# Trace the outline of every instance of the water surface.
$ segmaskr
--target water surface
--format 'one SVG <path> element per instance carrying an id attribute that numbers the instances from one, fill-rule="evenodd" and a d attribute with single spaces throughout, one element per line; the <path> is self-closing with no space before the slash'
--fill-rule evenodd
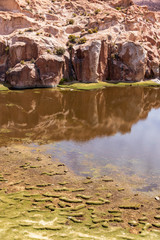
<path id="1" fill-rule="evenodd" d="M 160 165 L 160 140 L 159 136 L 160 132 L 160 89 L 152 89 L 139 87 L 126 87 L 124 88 L 107 88 L 103 90 L 78 92 L 70 91 L 61 92 L 50 89 L 42 89 L 7 92 L 0 92 L 0 142 L 1 146 L 16 143 L 28 143 L 32 146 L 39 147 L 45 151 L 66 164 L 77 174 L 86 176 L 91 175 L 98 176 L 112 172 L 116 174 L 124 173 L 129 176 L 137 175 L 144 178 L 150 189 L 159 187 Z M 146 191 L 149 189 L 144 187 L 141 191 Z"/>

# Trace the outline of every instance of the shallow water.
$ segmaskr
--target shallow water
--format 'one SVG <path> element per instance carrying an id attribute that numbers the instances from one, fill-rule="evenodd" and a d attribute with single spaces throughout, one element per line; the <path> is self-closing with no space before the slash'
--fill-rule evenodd
<path id="1" fill-rule="evenodd" d="M 136 175 L 144 178 L 146 182 L 146 186 L 137 190 L 142 191 L 147 191 L 159 188 L 160 180 L 160 141 L 159 137 L 160 131 L 160 89 L 155 89 L 132 87 L 124 88 L 107 88 L 103 90 L 78 92 L 70 91 L 61 92 L 50 89 L 42 89 L 7 92 L 0 92 L 0 145 L 2 146 L 14 143 L 26 143 L 32 146 L 39 147 L 45 152 L 51 154 L 53 158 L 57 158 L 71 168 L 76 174 L 86 176 L 91 175 L 98 176 L 111 173 L 118 174 L 125 173 L 125 175 L 130 177 Z"/>

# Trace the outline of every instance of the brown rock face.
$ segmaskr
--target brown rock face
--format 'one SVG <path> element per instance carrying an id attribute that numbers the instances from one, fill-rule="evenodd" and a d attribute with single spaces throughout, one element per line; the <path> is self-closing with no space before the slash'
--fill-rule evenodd
<path id="1" fill-rule="evenodd" d="M 111 1 L 111 5 L 115 7 L 127 7 L 133 5 L 133 1 L 131 0 L 116 0 L 112 2 Z"/>
<path id="2" fill-rule="evenodd" d="M 23 64 L 18 64 L 6 74 L 6 81 L 11 84 L 11 86 L 18 88 L 25 88 L 36 87 L 40 86 L 38 73 L 36 67 L 35 69 L 34 64 L 29 64 L 21 65 Z"/>
<path id="3" fill-rule="evenodd" d="M 141 6 L 145 6 L 144 5 L 148 6 L 149 9 L 153 11 L 160 11 L 160 1 L 158 0 L 133 0 L 134 2 L 135 3 Z"/>
<path id="4" fill-rule="evenodd" d="M 101 49 L 101 41 L 93 41 L 88 45 L 86 45 L 83 47 L 78 48 L 75 52 L 73 58 L 73 63 L 76 75 L 78 81 L 83 82 L 97 82 L 99 79 L 98 68 L 99 64 L 99 60 Z"/>
<path id="5" fill-rule="evenodd" d="M 74 52 L 73 63 L 77 80 L 83 82 L 95 82 L 99 80 L 102 81 L 110 79 L 117 80 L 136 81 L 140 81 L 144 79 L 146 68 L 147 61 L 147 57 L 145 49 L 139 45 L 132 42 L 128 42 L 121 44 L 115 44 L 113 45 L 103 40 L 104 41 L 93 41 L 88 45 L 79 48 Z"/>
<path id="6" fill-rule="evenodd" d="M 1 77 L 5 72 L 6 70 L 7 58 L 7 46 L 4 44 L 6 43 L 0 42 L 0 79 Z"/>
<path id="7" fill-rule="evenodd" d="M 0 35 L 7 35 L 13 33 L 15 30 L 24 28 L 31 27 L 32 25 L 30 21 L 25 17 L 21 14 L 12 15 L 8 16 L 5 14 L 0 12 L 0 20 L 1 24 Z"/>
<path id="8" fill-rule="evenodd" d="M 64 61 L 62 58 L 55 56 L 45 55 L 43 56 L 39 57 L 35 63 L 26 62 L 22 63 L 18 63 L 15 67 L 9 70 L 6 75 L 6 82 L 10 83 L 12 87 L 17 88 L 21 88 L 42 87 L 53 87 L 57 85 L 62 77 L 62 73 L 64 65 Z"/>
<path id="9" fill-rule="evenodd" d="M 16 0 L 1 0 L 0 3 L 0 11 L 14 11 L 15 12 L 20 10 L 19 4 L 18 4 Z"/>
<path id="10" fill-rule="evenodd" d="M 65 0 L 58 1 L 42 0 L 22 1 L 24 0 L 0 0 L 0 81 L 4 79 L 4 75 L 6 72 L 6 79 L 13 87 L 56 86 L 62 78 L 74 79 L 83 82 L 93 82 L 109 80 L 137 81 L 159 77 L 160 47 L 160 12 L 156 11 L 150 11 L 147 6 L 140 7 L 136 5 L 130 0 L 78 0 L 69 2 Z M 31 74 L 30 65 L 32 61 L 35 74 Z M 66 48 L 71 43 L 73 44 L 72 51 Z M 17 80 L 15 76 L 16 71 L 21 79 Z M 159 0 L 152 0 L 151 3 L 158 4 Z M 29 79 L 24 79 L 23 75 L 28 76 Z M 72 42 L 68 36 L 72 34 Z M 150 0 L 144 0 L 142 5 Z M 135 0 L 139 4 L 142 0 Z"/>
<path id="11" fill-rule="evenodd" d="M 31 43 L 19 42 L 14 44 L 13 44 L 9 50 L 9 66 L 12 67 L 13 67 L 22 60 L 25 61 L 29 61 L 33 59 L 37 59 L 38 55 L 38 49 L 37 44 L 33 43 L 35 42 Z"/>
<path id="12" fill-rule="evenodd" d="M 140 81 L 144 79 L 146 67 L 146 58 L 147 60 L 146 52 L 143 47 L 132 42 L 127 42 L 116 46 L 118 48 L 112 47 L 111 62 L 111 73 L 110 78 L 116 80 L 120 79 L 130 81 Z"/>
<path id="13" fill-rule="evenodd" d="M 38 58 L 35 64 L 37 69 L 38 69 L 40 81 L 41 86 L 45 86 L 50 87 L 56 86 L 59 82 L 63 75 L 64 60 L 62 57 L 46 55 L 42 55 L 42 56 Z"/>

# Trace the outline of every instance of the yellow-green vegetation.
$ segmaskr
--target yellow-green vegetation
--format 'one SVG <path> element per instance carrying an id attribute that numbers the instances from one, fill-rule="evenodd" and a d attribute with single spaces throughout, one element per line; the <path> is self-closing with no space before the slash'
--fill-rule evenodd
<path id="1" fill-rule="evenodd" d="M 125 239 L 132 239 L 136 240 L 143 239 L 147 240 L 152 239 L 156 240 L 160 239 L 160 222 L 159 203 L 155 200 L 149 201 L 146 195 L 145 200 L 129 191 L 125 185 L 126 190 L 122 193 L 117 190 L 117 183 L 115 178 L 113 182 L 112 176 L 99 178 L 81 177 L 75 176 L 68 168 L 67 175 L 65 172 L 65 165 L 56 160 L 53 161 L 49 156 L 44 155 L 39 152 L 32 152 L 30 148 L 22 146 L 13 146 L 0 149 L 0 230 L 0 239 L 7 240 L 30 240 L 37 239 L 56 240 L 65 239 L 69 240 L 92 239 L 104 240 Z M 54 171 L 62 175 L 41 175 L 41 171 L 45 172 Z M 35 164 L 40 167 L 34 168 L 29 167 Z M 84 185 L 85 179 L 91 183 Z M 67 184 L 67 188 L 63 186 Z M 7 157 L 10 153 L 10 158 Z M 107 197 L 110 197 L 109 202 Z"/>
<path id="2" fill-rule="evenodd" d="M 127 87 L 131 86 L 136 87 L 160 87 L 160 84 L 155 82 L 151 80 L 147 81 L 137 82 L 119 82 L 114 83 L 112 82 L 106 82 L 88 83 L 77 83 L 66 84 L 58 85 L 58 87 L 67 89 L 82 90 L 89 90 L 102 89 L 106 87 Z"/>
<path id="3" fill-rule="evenodd" d="M 55 207 L 53 212 L 49 207 L 45 209 L 41 203 L 38 205 L 33 207 L 32 204 L 33 197 L 31 194 L 29 198 L 31 200 L 28 201 L 28 192 L 19 192 L 8 194 L 7 195 L 4 191 L 0 191 L 0 197 L 1 201 L 0 206 L 0 220 L 1 224 L 0 229 L 0 235 L 1 239 L 5 240 L 18 239 L 24 240 L 43 239 L 50 239 L 59 240 L 64 238 L 68 240 L 93 239 L 99 239 L 97 240 L 106 239 L 121 239 L 132 239 L 136 240 L 143 239 L 147 240 L 151 239 L 158 240 L 160 237 L 160 233 L 158 230 L 154 231 L 150 231 L 145 230 L 152 227 L 152 225 L 159 229 L 160 225 L 159 223 L 155 223 L 151 224 L 147 223 L 143 225 L 143 230 L 141 230 L 139 234 L 134 234 L 129 232 L 129 227 L 128 229 L 124 229 L 120 227 L 114 227 L 109 225 L 113 222 L 116 224 L 121 224 L 122 220 L 121 218 L 114 218 L 109 220 L 105 218 L 95 217 L 90 219 L 90 214 L 91 216 L 90 210 L 84 209 L 83 212 L 79 211 L 75 213 L 70 210 L 67 212 L 61 212 L 61 209 Z M 129 226 L 134 229 L 138 226 L 138 222 L 132 220 L 128 222 Z"/>
<path id="4" fill-rule="evenodd" d="M 8 87 L 3 84 L 0 84 L 0 91 L 8 91 L 10 89 Z"/>

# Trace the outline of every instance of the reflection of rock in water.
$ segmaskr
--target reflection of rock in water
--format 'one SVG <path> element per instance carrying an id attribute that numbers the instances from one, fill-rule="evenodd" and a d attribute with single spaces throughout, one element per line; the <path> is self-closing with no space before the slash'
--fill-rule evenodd
<path id="1" fill-rule="evenodd" d="M 0 95 L 0 107 L 1 111 L 0 120 L 0 129 L 7 129 L 12 131 L 7 133 L 9 137 L 22 138 L 28 136 L 33 140 L 37 140 L 52 141 L 70 139 L 72 140 L 83 141 L 91 139 L 97 136 L 110 136 L 119 132 L 123 134 L 131 131 L 131 126 L 140 120 L 147 118 L 150 109 L 160 107 L 160 89 L 138 88 L 109 88 L 100 91 L 80 92 L 59 92 L 48 89 L 36 90 L 28 90 L 21 92 L 13 92 Z"/>

